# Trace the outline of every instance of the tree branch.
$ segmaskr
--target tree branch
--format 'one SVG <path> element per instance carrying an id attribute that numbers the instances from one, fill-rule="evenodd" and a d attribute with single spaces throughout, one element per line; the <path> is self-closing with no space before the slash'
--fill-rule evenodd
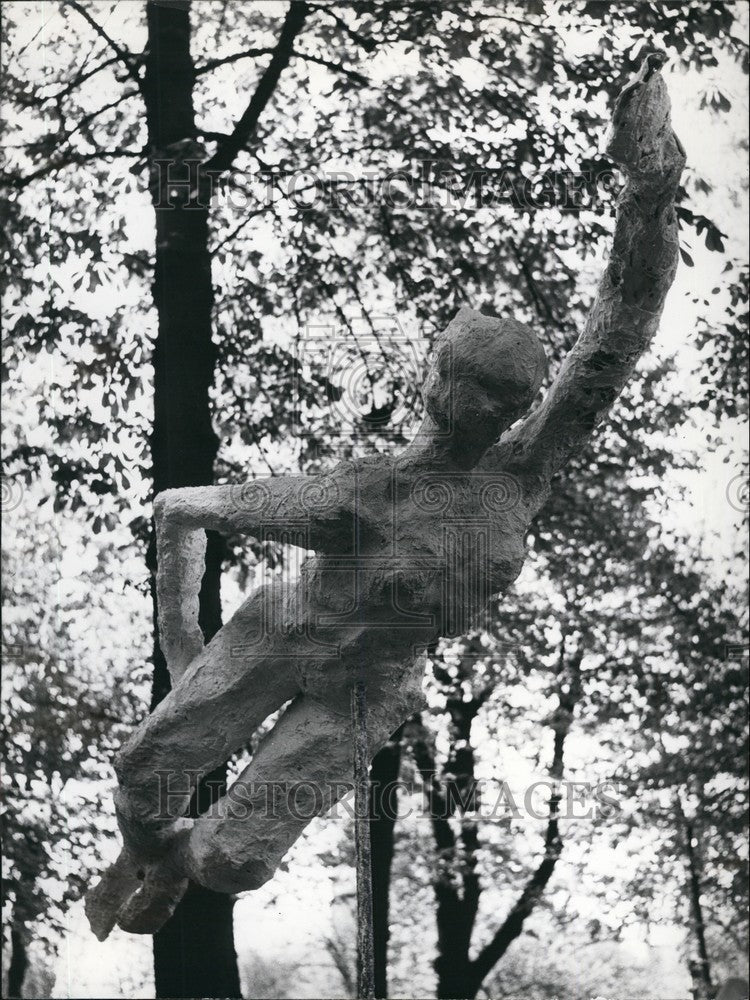
<path id="1" fill-rule="evenodd" d="M 279 37 L 268 66 L 262 76 L 247 108 L 237 123 L 230 137 L 204 165 L 204 171 L 219 173 L 229 169 L 237 155 L 246 145 L 254 133 L 259 119 L 274 91 L 282 72 L 288 65 L 294 53 L 293 44 L 302 28 L 308 13 L 307 4 L 301 0 L 291 0 Z"/>
<path id="2" fill-rule="evenodd" d="M 60 161 L 51 161 L 26 176 L 7 174 L 0 175 L 0 186 L 17 190 L 21 190 L 40 178 L 73 165 L 80 165 L 100 159 L 131 158 L 138 159 L 143 153 L 118 150 L 98 151 L 91 153 L 71 153 Z"/>
<path id="3" fill-rule="evenodd" d="M 253 58 L 266 55 L 273 55 L 276 49 L 272 47 L 262 47 L 260 48 L 252 48 L 237 52 L 224 57 L 216 58 L 209 60 L 205 63 L 195 68 L 195 75 L 197 76 L 213 70 L 221 66 L 233 63 L 248 58 Z"/>
<path id="4" fill-rule="evenodd" d="M 19 190 L 24 188 L 34 181 L 67 166 L 89 162 L 100 158 L 139 158 L 143 153 L 123 150 L 102 151 L 98 150 L 91 153 L 84 153 L 73 150 L 67 153 L 62 153 L 63 149 L 70 145 L 71 138 L 81 130 L 86 128 L 98 116 L 136 95 L 136 90 L 119 95 L 116 99 L 81 117 L 73 128 L 59 137 L 59 143 L 55 151 L 57 159 L 53 158 L 29 174 L 24 176 L 9 174 L 0 175 L 0 186 L 10 187 Z M 30 144 L 25 147 L 28 153 L 40 152 L 39 144 Z"/>
<path id="5" fill-rule="evenodd" d="M 360 85 L 365 86 L 369 86 L 370 81 L 362 74 L 354 70 L 349 69 L 340 64 L 316 55 L 302 52 L 295 50 L 294 55 L 306 61 L 319 64 L 335 72 L 341 73 Z"/>
<path id="6" fill-rule="evenodd" d="M 210 251 L 212 256 L 238 235 L 238 233 L 257 217 L 275 209 L 274 203 L 271 201 L 247 213 L 240 223 L 228 233 L 226 237 L 219 242 L 212 246 Z"/>
<path id="7" fill-rule="evenodd" d="M 313 9 L 322 13 L 332 18 L 337 25 L 359 46 L 369 53 L 373 52 L 377 47 L 377 41 L 371 37 L 364 35 L 352 28 L 337 14 L 333 11 L 323 6 L 315 6 Z"/>
<path id="8" fill-rule="evenodd" d="M 73 128 L 66 132 L 62 138 L 62 141 L 67 143 L 75 134 L 84 129 L 100 115 L 118 106 L 125 101 L 136 95 L 136 91 L 130 91 L 119 96 L 113 100 L 95 110 L 84 115 L 79 119 Z"/>
<path id="9" fill-rule="evenodd" d="M 231 136 L 227 133 L 207 130 L 196 128 L 195 133 L 200 137 L 211 141 L 215 141 L 220 143 L 228 141 Z"/>
<path id="10" fill-rule="evenodd" d="M 77 76 L 55 93 L 43 98 L 44 101 L 56 101 L 66 96 L 79 86 L 84 82 L 106 68 L 120 61 L 119 57 L 115 55 L 87 71 L 81 70 Z"/>
<path id="11" fill-rule="evenodd" d="M 559 828 L 559 810 L 561 799 L 559 788 L 564 772 L 564 746 L 572 724 L 576 704 L 580 696 L 581 685 L 580 678 L 581 650 L 576 651 L 567 666 L 564 659 L 564 642 L 560 651 L 560 665 L 558 671 L 558 707 L 551 722 L 554 733 L 553 758 L 550 769 L 550 776 L 558 787 L 550 795 L 548 820 L 545 833 L 543 857 L 507 916 L 490 941 L 471 963 L 473 995 L 477 992 L 483 980 L 517 937 L 522 933 L 524 922 L 533 910 L 550 880 L 562 850 L 562 841 Z"/>
<path id="12" fill-rule="evenodd" d="M 136 83 L 138 87 L 142 90 L 142 80 L 137 71 L 135 58 L 115 41 L 89 13 L 85 6 L 77 0 L 68 0 L 68 5 L 78 12 L 94 30 L 107 44 L 127 70 L 128 74 Z"/>

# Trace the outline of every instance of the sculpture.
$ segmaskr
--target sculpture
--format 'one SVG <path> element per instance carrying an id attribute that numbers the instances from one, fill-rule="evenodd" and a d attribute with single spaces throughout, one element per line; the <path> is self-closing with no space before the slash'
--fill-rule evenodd
<path id="1" fill-rule="evenodd" d="M 375 750 L 419 704 L 424 649 L 441 635 L 465 631 L 493 595 L 506 590 L 521 570 L 527 526 L 549 496 L 551 478 L 584 443 L 621 390 L 654 334 L 676 269 L 678 242 L 674 200 L 685 156 L 669 122 L 669 99 L 659 71 L 664 56 L 651 54 L 617 100 L 607 151 L 628 177 L 619 200 L 613 250 L 586 326 L 542 403 L 519 423 L 541 387 L 546 356 L 532 331 L 511 319 L 500 320 L 462 309 L 439 339 L 423 390 L 426 418 L 413 443 L 396 459 L 380 456 L 342 464 L 320 477 L 291 476 L 246 484 L 165 491 L 155 501 L 161 642 L 174 688 L 123 748 L 115 765 L 120 785 L 115 802 L 125 845 L 121 856 L 87 896 L 87 912 L 94 931 L 102 940 L 116 923 L 131 932 L 154 933 L 169 916 L 191 879 L 225 893 L 255 888 L 267 881 L 313 814 L 324 812 L 345 789 L 351 773 L 350 691 L 356 679 L 366 681 L 371 745 Z M 284 528 L 288 539 L 315 551 L 295 581 L 283 581 L 257 589 L 204 649 L 196 617 L 206 529 L 259 534 Z M 228 759 L 267 716 L 291 701 L 229 794 L 209 816 L 181 820 L 197 778 Z M 283 798 L 268 808 L 268 782 L 295 784 L 294 804 Z M 160 776 L 172 776 L 166 810 Z"/>

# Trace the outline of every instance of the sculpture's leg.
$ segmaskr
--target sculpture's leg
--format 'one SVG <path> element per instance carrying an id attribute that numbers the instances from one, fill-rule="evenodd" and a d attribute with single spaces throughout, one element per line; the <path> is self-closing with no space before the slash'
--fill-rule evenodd
<path id="1" fill-rule="evenodd" d="M 294 660 L 277 656 L 273 637 L 268 637 L 257 653 L 257 629 L 265 595 L 258 591 L 216 635 L 210 644 L 195 658 L 178 684 L 134 734 L 118 755 L 115 764 L 120 786 L 116 794 L 117 813 L 125 844 L 122 854 L 86 896 L 86 910 L 93 930 L 102 941 L 117 922 L 131 931 L 153 932 L 166 920 L 187 886 L 185 875 L 175 864 L 175 846 L 185 834 L 177 820 L 186 810 L 198 778 L 214 769 L 245 743 L 265 718 L 298 693 L 299 682 Z"/>
<path id="2" fill-rule="evenodd" d="M 283 642 L 269 635 L 262 644 L 247 641 L 255 633 L 263 601 L 270 598 L 261 591 L 246 602 L 190 665 L 178 684 L 143 723 L 117 755 L 115 767 L 120 785 L 116 797 L 118 816 L 126 845 L 139 855 L 161 854 L 162 839 L 168 839 L 175 819 L 184 815 L 198 779 L 229 759 L 232 753 L 242 747 L 263 720 L 299 692 L 299 682 L 294 660 L 283 656 Z"/>
<path id="3" fill-rule="evenodd" d="M 191 878 L 214 890 L 231 893 L 257 888 L 272 877 L 283 857 L 314 816 L 321 814 L 352 787 L 353 742 L 350 716 L 332 712 L 326 705 L 304 694 L 290 706 L 261 745 L 255 757 L 210 816 L 198 819 L 184 842 L 181 863 Z M 373 756 L 394 730 L 422 704 L 421 683 L 425 661 L 420 658 L 404 669 L 394 684 L 373 687 L 373 697 L 368 696 L 369 753 Z"/>

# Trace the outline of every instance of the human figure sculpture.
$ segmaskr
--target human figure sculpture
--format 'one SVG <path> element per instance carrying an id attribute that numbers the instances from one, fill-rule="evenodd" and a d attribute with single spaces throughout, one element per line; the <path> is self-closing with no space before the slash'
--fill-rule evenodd
<path id="1" fill-rule="evenodd" d="M 123 747 L 115 763 L 119 784 L 115 803 L 125 846 L 119 859 L 87 897 L 87 914 L 98 937 L 105 938 L 115 923 L 132 932 L 154 933 L 170 915 L 190 880 L 227 894 L 255 888 L 267 881 L 314 813 L 323 813 L 346 787 L 352 768 L 350 693 L 357 679 L 366 683 L 370 748 L 373 753 L 419 705 L 425 649 L 446 633 L 459 634 L 477 620 L 491 597 L 508 589 L 522 568 L 527 527 L 549 496 L 551 477 L 583 446 L 624 385 L 655 332 L 676 268 L 678 242 L 674 200 L 685 156 L 670 126 L 668 95 L 659 71 L 664 56 L 650 54 L 617 101 L 607 152 L 628 176 L 619 200 L 613 250 L 587 323 L 543 401 L 520 423 L 539 391 L 546 367 L 544 351 L 532 330 L 511 319 L 495 319 L 463 308 L 438 340 L 422 392 L 426 415 L 418 435 L 398 458 L 378 456 L 341 464 L 325 475 L 275 478 L 245 484 L 168 490 L 155 498 L 160 636 L 174 688 Z M 257 589 L 204 648 L 197 618 L 206 529 L 262 536 L 281 527 L 295 543 L 316 553 L 304 563 L 298 580 L 282 580 Z M 197 778 L 226 761 L 270 714 L 289 703 L 228 795 L 205 818 L 183 819 Z M 298 783 L 294 807 L 282 797 L 268 809 L 268 783 Z M 165 809 L 164 775 L 172 777 Z"/>

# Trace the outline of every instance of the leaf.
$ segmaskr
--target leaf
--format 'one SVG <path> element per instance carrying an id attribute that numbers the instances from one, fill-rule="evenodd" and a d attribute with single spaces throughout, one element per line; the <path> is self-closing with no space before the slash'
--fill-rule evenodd
<path id="1" fill-rule="evenodd" d="M 719 230 L 714 227 L 709 226 L 706 233 L 705 244 L 710 251 L 725 252 L 725 248 Z"/>
<path id="2" fill-rule="evenodd" d="M 681 257 L 686 266 L 690 267 L 694 267 L 694 262 L 692 258 L 688 252 L 681 247 L 679 248 Z"/>
<path id="3" fill-rule="evenodd" d="M 731 110 L 732 105 L 728 98 L 722 93 L 717 91 L 715 103 L 720 111 L 727 111 Z"/>

